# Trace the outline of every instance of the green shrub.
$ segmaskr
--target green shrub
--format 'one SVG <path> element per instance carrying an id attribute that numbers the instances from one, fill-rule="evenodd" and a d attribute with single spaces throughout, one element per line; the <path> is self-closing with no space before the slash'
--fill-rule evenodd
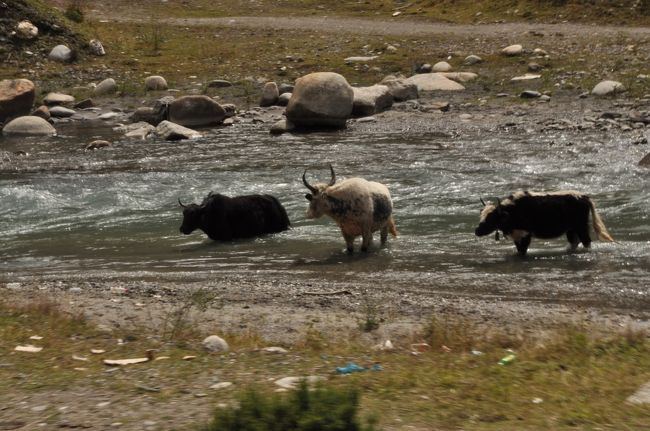
<path id="1" fill-rule="evenodd" d="M 365 426 L 360 425 L 356 417 L 359 399 L 358 391 L 350 389 L 344 390 L 320 387 L 311 390 L 304 381 L 300 388 L 288 394 L 279 394 L 265 395 L 253 389 L 247 390 L 240 398 L 238 407 L 217 410 L 212 422 L 201 431 L 356 431 L 370 431 L 374 430 L 372 422 Z"/>
<path id="2" fill-rule="evenodd" d="M 64 13 L 65 17 L 74 22 L 79 23 L 83 22 L 84 18 L 84 14 L 82 8 L 82 0 L 72 0 L 67 6 Z"/>

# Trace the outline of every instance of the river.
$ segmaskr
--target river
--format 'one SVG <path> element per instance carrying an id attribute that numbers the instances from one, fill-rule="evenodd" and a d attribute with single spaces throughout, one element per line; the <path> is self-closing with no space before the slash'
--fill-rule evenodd
<path id="1" fill-rule="evenodd" d="M 253 276 L 327 280 L 374 280 L 418 291 L 440 290 L 450 294 L 591 303 L 636 310 L 650 309 L 650 178 L 647 171 L 635 165 L 645 152 L 618 135 L 558 132 L 546 134 L 496 132 L 489 135 L 473 132 L 450 135 L 405 128 L 398 131 L 383 130 L 360 134 L 353 130 L 273 137 L 268 134 L 268 125 L 246 124 L 207 130 L 204 140 L 174 142 L 125 140 L 104 123 L 84 122 L 57 125 L 59 136 L 52 138 L 0 139 L 0 282 L 45 277 L 63 279 L 70 277 L 179 277 L 193 280 L 240 272 Z M 533 240 L 527 259 L 517 258 L 512 241 L 473 236 L 481 207 L 479 197 L 505 196 L 520 189 L 543 190 L 575 189 L 591 195 L 616 243 L 594 242 L 591 252 L 567 253 L 565 238 L 549 241 Z M 377 234 L 371 252 L 347 255 L 342 237 L 331 219 L 307 220 L 304 215 L 307 203 L 300 175 L 307 166 L 311 182 L 328 181 L 331 161 L 339 179 L 357 176 L 385 183 L 392 193 L 399 237 L 380 249 Z M 268 193 L 277 196 L 287 209 L 293 228 L 285 233 L 226 244 L 209 241 L 200 231 L 186 237 L 178 231 L 182 218 L 178 201 L 199 203 L 210 190 L 229 195 Z M 115 142 L 111 148 L 84 152 L 85 143 L 100 137 Z"/>

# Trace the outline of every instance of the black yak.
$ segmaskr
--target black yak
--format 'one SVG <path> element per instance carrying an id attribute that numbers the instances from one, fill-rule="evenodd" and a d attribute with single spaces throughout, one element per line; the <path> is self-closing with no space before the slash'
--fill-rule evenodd
<path id="1" fill-rule="evenodd" d="M 275 197 L 270 195 L 251 195 L 232 197 L 210 192 L 200 205 L 196 204 L 183 205 L 179 198 L 179 203 L 183 209 L 183 221 L 179 231 L 187 235 L 198 229 L 203 230 L 210 239 L 217 241 L 227 241 L 235 239 L 256 237 L 264 234 L 280 232 L 289 229 L 290 223 L 285 209 Z"/>
<path id="2" fill-rule="evenodd" d="M 497 199 L 495 203 L 485 204 L 481 212 L 479 224 L 475 231 L 476 236 L 484 236 L 496 231 L 502 231 L 504 235 L 509 236 L 513 239 L 519 255 L 525 256 L 531 241 L 532 237 L 546 239 L 555 238 L 565 234 L 572 250 L 576 249 L 580 242 L 585 248 L 589 248 L 591 243 L 589 232 L 589 214 L 591 213 L 594 229 L 599 239 L 609 241 L 613 241 L 589 196 L 575 191 L 562 191 L 546 193 L 538 193 L 526 191 L 519 191 L 503 199 Z"/>
<path id="3" fill-rule="evenodd" d="M 305 195 L 306 199 L 310 202 L 307 212 L 307 218 L 318 218 L 324 215 L 330 216 L 340 228 L 346 243 L 348 252 L 353 253 L 353 244 L 356 237 L 362 236 L 361 250 L 366 252 L 371 242 L 375 231 L 380 231 L 381 243 L 385 244 L 389 232 L 394 236 L 398 236 L 392 214 L 392 202 L 390 193 L 385 185 L 375 182 L 371 182 L 361 178 L 350 178 L 336 184 L 336 177 L 332 166 L 330 164 L 331 179 L 328 184 L 320 183 L 311 186 L 306 179 L 306 169 L 302 177 L 303 184 L 312 192 Z"/>

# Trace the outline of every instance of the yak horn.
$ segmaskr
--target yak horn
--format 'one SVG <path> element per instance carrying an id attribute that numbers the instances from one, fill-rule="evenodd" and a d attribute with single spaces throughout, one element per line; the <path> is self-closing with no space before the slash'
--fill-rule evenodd
<path id="1" fill-rule="evenodd" d="M 317 193 L 317 189 L 309 184 L 306 179 L 306 175 L 307 169 L 305 169 L 305 170 L 302 177 L 303 184 L 313 193 L 315 194 Z"/>
<path id="2" fill-rule="evenodd" d="M 331 179 L 328 185 L 330 186 L 334 185 L 336 180 L 336 176 L 333 168 L 331 163 L 330 162 Z"/>
<path id="3" fill-rule="evenodd" d="M 180 197 L 178 200 L 179 205 L 183 208 L 186 208 L 186 204 L 185 206 L 180 200 Z"/>

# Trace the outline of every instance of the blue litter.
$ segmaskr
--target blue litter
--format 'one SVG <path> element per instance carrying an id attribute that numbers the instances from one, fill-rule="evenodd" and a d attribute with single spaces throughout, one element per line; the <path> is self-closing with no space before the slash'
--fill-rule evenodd
<path id="1" fill-rule="evenodd" d="M 370 367 L 363 367 L 353 362 L 349 362 L 345 367 L 337 367 L 335 371 L 339 374 L 350 374 L 356 372 L 361 372 L 370 370 L 375 371 L 382 371 L 383 369 L 380 364 L 375 364 Z"/>

